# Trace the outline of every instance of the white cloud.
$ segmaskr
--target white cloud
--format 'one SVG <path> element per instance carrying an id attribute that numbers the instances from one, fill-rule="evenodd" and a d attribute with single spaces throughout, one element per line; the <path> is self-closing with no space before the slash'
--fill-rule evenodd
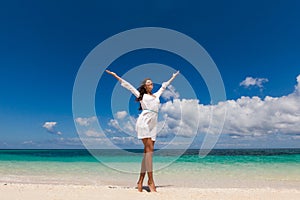
<path id="1" fill-rule="evenodd" d="M 126 116 L 121 118 L 113 119 L 110 120 L 108 124 L 109 126 L 110 127 L 118 131 L 123 132 L 131 136 L 136 136 L 135 127 L 136 119 L 133 117 L 126 114 Z M 110 132 L 114 132 L 110 129 L 106 129 L 106 131 Z"/>
<path id="2" fill-rule="evenodd" d="M 89 125 L 97 120 L 97 117 L 96 116 L 92 116 L 94 117 L 84 118 L 79 117 L 75 119 L 75 123 L 76 122 L 81 126 L 89 126 Z"/>
<path id="3" fill-rule="evenodd" d="M 117 119 L 123 119 L 127 116 L 127 112 L 125 111 L 120 111 L 116 113 L 116 115 Z"/>
<path id="4" fill-rule="evenodd" d="M 57 123 L 58 122 L 45 122 L 43 126 L 47 131 L 48 132 L 52 134 L 56 134 L 59 135 L 63 134 L 61 132 L 56 130 L 55 127 Z"/>
<path id="5" fill-rule="evenodd" d="M 256 86 L 260 88 L 263 88 L 263 83 L 269 82 L 268 81 L 268 79 L 266 78 L 260 78 L 246 77 L 246 79 L 241 82 L 240 85 L 241 86 L 243 86 L 247 88 L 251 86 Z"/>
<path id="6" fill-rule="evenodd" d="M 178 92 L 176 90 L 174 86 L 170 85 L 169 85 L 167 89 L 167 90 L 164 91 L 161 96 L 165 99 L 168 100 L 172 98 L 174 99 L 178 99 L 180 96 Z"/>
<path id="7" fill-rule="evenodd" d="M 297 79 L 297 83 L 299 83 L 295 86 L 295 90 L 298 95 L 300 95 L 300 75 L 298 75 L 296 79 Z"/>
<path id="8" fill-rule="evenodd" d="M 23 144 L 30 145 L 34 145 L 36 143 L 31 140 L 28 141 L 25 141 L 21 143 Z"/>
<path id="9" fill-rule="evenodd" d="M 163 105 L 161 111 L 164 113 L 168 114 L 169 121 L 167 121 L 167 127 L 177 127 L 181 124 L 187 131 L 186 136 L 190 135 L 188 129 L 194 129 L 194 125 L 197 124 L 197 119 L 200 118 L 199 123 L 198 132 L 203 133 L 207 132 L 209 126 L 213 127 L 222 121 L 224 111 L 227 110 L 226 118 L 223 130 L 223 133 L 236 134 L 232 136 L 237 139 L 237 135 L 248 135 L 257 136 L 276 133 L 291 134 L 300 134 L 300 95 L 299 91 L 300 79 L 298 75 L 297 79 L 298 83 L 293 93 L 286 96 L 278 97 L 272 97 L 268 96 L 263 99 L 256 97 L 242 97 L 236 100 L 228 100 L 215 105 L 206 105 L 198 104 L 194 101 L 187 102 L 186 100 L 178 100 L 173 102 L 168 102 Z M 180 114 L 179 111 L 180 105 L 181 105 L 183 112 L 181 113 L 185 113 L 186 119 L 179 119 Z M 199 114 L 197 118 L 196 111 L 198 107 Z M 212 119 L 211 123 L 209 117 L 212 113 Z"/>
<path id="10" fill-rule="evenodd" d="M 82 138 L 80 139 L 86 147 L 90 148 L 91 149 L 111 149 L 115 148 L 115 145 L 120 146 L 134 148 L 140 146 L 141 146 L 142 143 L 137 140 L 136 138 L 130 136 L 128 137 L 94 137 Z"/>
<path id="11" fill-rule="evenodd" d="M 121 130 L 121 129 L 117 120 L 113 119 L 111 119 L 108 124 L 109 126 L 119 130 Z"/>
<path id="12" fill-rule="evenodd" d="M 217 133 L 215 128 L 223 121 L 225 112 L 227 112 L 222 133 L 229 134 L 231 138 L 236 138 L 248 136 L 261 136 L 279 133 L 293 135 L 297 138 L 300 133 L 300 74 L 297 78 L 297 84 L 294 92 L 286 96 L 276 97 L 267 96 L 263 99 L 257 96 L 251 97 L 243 96 L 236 100 L 229 100 L 222 102 L 220 102 L 216 105 L 207 105 L 199 104 L 198 99 L 174 99 L 173 102 L 169 101 L 161 105 L 160 115 L 163 116 L 164 121 L 160 121 L 158 124 L 159 136 L 166 137 L 174 134 L 183 137 L 192 137 L 197 133 Z M 111 120 L 110 123 L 111 127 L 119 128 L 117 130 L 125 130 L 120 128 L 125 126 L 124 124 L 128 123 L 128 116 L 122 120 Z M 131 127 L 135 126 L 130 122 Z"/>
<path id="13" fill-rule="evenodd" d="M 198 111 L 199 107 L 199 101 L 195 99 L 188 99 L 190 100 L 185 99 L 179 100 L 181 99 L 174 99 L 173 102 L 169 101 L 161 105 L 161 113 L 164 117 L 165 122 L 160 122 L 158 128 L 158 130 L 162 129 L 161 130 L 159 133 L 160 136 L 166 136 L 169 134 L 173 134 L 185 137 L 190 137 L 194 136 L 197 132 L 197 126 L 201 116 L 200 116 Z M 161 128 L 159 127 L 163 125 L 163 127 Z"/>
<path id="14" fill-rule="evenodd" d="M 140 143 L 135 139 L 137 138 L 131 137 L 113 137 L 109 139 L 114 143 L 118 145 L 125 145 L 132 144 L 136 145 Z"/>
<path id="15" fill-rule="evenodd" d="M 110 127 L 116 130 L 121 131 L 127 134 L 132 136 L 136 135 L 135 132 L 135 127 L 136 119 L 133 117 L 129 115 L 128 115 L 126 111 L 120 111 L 115 114 L 116 118 L 117 119 L 111 119 L 108 124 Z M 112 130 L 107 128 L 108 132 L 112 132 Z"/>
<path id="16" fill-rule="evenodd" d="M 109 128 L 104 130 L 106 131 L 104 132 L 109 133 L 116 133 L 116 131 Z"/>
<path id="17" fill-rule="evenodd" d="M 104 135 L 103 133 L 98 132 L 95 130 L 87 130 L 85 133 L 86 136 L 91 137 L 100 137 Z"/>

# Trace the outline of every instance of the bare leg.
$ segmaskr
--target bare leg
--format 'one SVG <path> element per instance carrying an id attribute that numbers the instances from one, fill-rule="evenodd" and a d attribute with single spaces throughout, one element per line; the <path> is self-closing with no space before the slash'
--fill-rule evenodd
<path id="1" fill-rule="evenodd" d="M 145 160 L 145 148 L 144 150 L 144 155 L 141 165 L 141 169 L 139 179 L 137 183 L 138 191 L 141 192 L 142 192 L 143 182 L 145 175 L 146 171 Z"/>
<path id="2" fill-rule="evenodd" d="M 138 191 L 142 192 L 143 181 L 146 173 L 147 171 L 148 179 L 148 185 L 151 192 L 156 192 L 156 188 L 154 183 L 153 174 L 153 168 L 152 159 L 154 147 L 154 141 L 151 140 L 151 138 L 146 138 L 142 139 L 144 146 L 144 154 L 143 159 L 141 165 L 141 169 L 139 179 L 137 183 L 138 187 Z"/>
<path id="3" fill-rule="evenodd" d="M 156 188 L 154 183 L 153 174 L 153 160 L 152 160 L 154 148 L 154 141 L 151 140 L 151 138 L 146 138 L 145 141 L 145 165 L 148 177 L 148 185 L 151 192 L 156 192 Z"/>

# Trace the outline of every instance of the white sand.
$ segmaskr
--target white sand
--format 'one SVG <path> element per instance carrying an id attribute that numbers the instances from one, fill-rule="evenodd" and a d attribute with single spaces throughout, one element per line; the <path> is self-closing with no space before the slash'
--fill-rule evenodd
<path id="1" fill-rule="evenodd" d="M 279 199 L 286 199 L 293 200 L 300 199 L 300 190 L 296 189 L 278 188 L 221 188 L 187 188 L 167 187 L 157 188 L 158 193 L 150 193 L 145 190 L 141 193 L 134 188 L 117 186 L 104 186 L 82 185 L 65 185 L 43 184 L 0 183 L 0 199 L 7 200 L 83 200 L 98 200 L 115 199 L 119 200 L 123 199 L 126 200 L 141 199 L 145 200 L 149 199 L 153 200 L 160 199 L 164 200 L 169 199 L 181 200 L 182 199 L 188 200 L 193 199 L 203 199 L 207 200 L 212 199 L 222 199 L 226 200 L 245 199 L 264 199 L 262 200 L 270 199 L 274 200 Z"/>

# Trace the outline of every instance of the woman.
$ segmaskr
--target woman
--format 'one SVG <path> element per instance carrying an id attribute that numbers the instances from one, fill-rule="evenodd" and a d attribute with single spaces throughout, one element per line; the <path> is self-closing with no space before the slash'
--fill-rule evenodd
<path id="1" fill-rule="evenodd" d="M 142 112 L 139 116 L 136 123 L 136 128 L 138 139 L 141 139 L 144 145 L 144 156 L 141 165 L 140 177 L 137 183 L 139 192 L 142 192 L 143 182 L 146 172 L 148 176 L 148 185 L 151 192 L 156 192 L 156 188 L 154 183 L 152 165 L 152 158 L 157 131 L 157 117 L 160 102 L 159 98 L 166 88 L 174 79 L 179 73 L 179 71 L 173 74 L 169 81 L 163 83 L 160 89 L 156 92 L 152 93 L 153 86 L 153 82 L 150 78 L 146 78 L 138 89 L 136 89 L 129 83 L 123 79 L 119 77 L 116 73 L 106 70 L 107 73 L 113 75 L 119 82 L 120 80 L 121 85 L 133 93 L 136 97 L 136 101 L 139 101 L 140 105 L 140 109 Z"/>

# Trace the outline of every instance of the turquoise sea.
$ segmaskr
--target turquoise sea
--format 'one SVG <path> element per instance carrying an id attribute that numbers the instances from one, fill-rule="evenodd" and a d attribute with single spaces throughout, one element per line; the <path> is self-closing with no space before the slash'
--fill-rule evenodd
<path id="1" fill-rule="evenodd" d="M 213 150 L 205 157 L 199 157 L 199 151 L 191 149 L 184 152 L 181 150 L 168 149 L 170 150 L 157 150 L 154 154 L 154 172 L 156 184 L 162 187 L 172 186 L 191 187 L 277 187 L 300 188 L 300 149 L 217 149 Z M 121 151 L 117 150 L 92 150 L 92 151 L 73 149 L 66 150 L 0 150 L 0 183 L 39 183 L 62 184 L 81 184 L 134 186 L 138 176 L 143 151 L 134 149 Z"/>

